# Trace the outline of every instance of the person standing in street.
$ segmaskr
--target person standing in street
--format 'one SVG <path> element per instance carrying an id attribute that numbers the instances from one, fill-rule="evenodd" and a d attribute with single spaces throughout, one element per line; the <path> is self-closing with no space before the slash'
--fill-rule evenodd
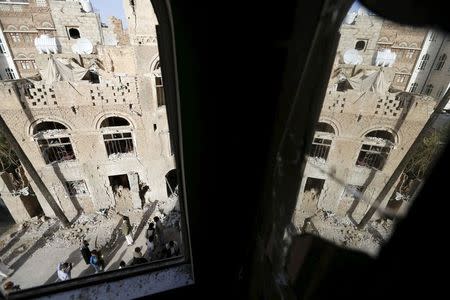
<path id="1" fill-rule="evenodd" d="M 141 251 L 142 250 L 138 247 L 136 247 L 134 252 L 133 253 L 133 259 L 131 265 L 134 265 L 146 263 L 149 261 L 143 257 Z"/>
<path id="2" fill-rule="evenodd" d="M 132 235 L 131 236 L 132 228 L 128 218 L 124 216 L 122 218 L 122 224 L 121 229 L 126 239 L 128 246 L 130 246 L 134 243 Z"/>
<path id="3" fill-rule="evenodd" d="M 86 264 L 89 265 L 90 263 L 91 251 L 90 251 L 88 242 L 85 240 L 83 240 L 80 248 L 81 254 Z"/>
<path id="4" fill-rule="evenodd" d="M 154 235 L 152 235 L 147 239 L 146 244 L 147 248 L 146 251 L 145 256 L 150 262 L 152 259 L 152 258 L 154 251 L 155 248 L 154 243 Z"/>
<path id="5" fill-rule="evenodd" d="M 102 264 L 98 254 L 97 250 L 92 250 L 90 260 L 90 265 L 92 265 L 94 267 L 95 271 L 95 273 L 102 271 Z"/>
<path id="6" fill-rule="evenodd" d="M 57 270 L 57 274 L 59 281 L 63 281 L 70 280 L 71 278 L 72 263 L 64 262 L 66 263 L 59 263 L 58 266 Z"/>
<path id="7" fill-rule="evenodd" d="M 159 217 L 157 216 L 156 215 L 153 219 L 155 223 L 156 230 L 155 231 L 157 237 L 158 245 L 164 245 L 164 228 L 162 223 Z"/>

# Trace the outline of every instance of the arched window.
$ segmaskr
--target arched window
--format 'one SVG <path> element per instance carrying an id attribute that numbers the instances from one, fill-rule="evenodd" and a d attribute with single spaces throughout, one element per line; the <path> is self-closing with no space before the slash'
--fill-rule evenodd
<path id="1" fill-rule="evenodd" d="M 425 54 L 422 58 L 418 69 L 420 70 L 424 70 L 426 66 L 430 56 L 428 55 L 430 54 Z"/>
<path id="2" fill-rule="evenodd" d="M 177 193 L 178 184 L 177 173 L 176 169 L 171 169 L 165 176 L 166 185 L 167 195 L 169 197 L 173 195 L 171 194 Z"/>
<path id="3" fill-rule="evenodd" d="M 130 126 L 130 123 L 124 118 L 115 116 L 113 117 L 109 117 L 103 120 L 100 125 L 100 128 L 108 127 L 125 126 Z"/>
<path id="4" fill-rule="evenodd" d="M 370 132 L 365 135 L 364 141 L 357 159 L 356 165 L 368 167 L 373 168 L 377 170 L 382 170 L 392 147 L 395 142 L 395 138 L 392 133 L 385 130 L 375 130 Z"/>
<path id="5" fill-rule="evenodd" d="M 334 129 L 330 124 L 323 122 L 318 122 L 316 125 L 316 132 L 325 132 L 330 133 L 334 135 L 335 134 L 335 130 Z"/>
<path id="6" fill-rule="evenodd" d="M 366 45 L 366 43 L 367 42 L 363 41 L 359 40 L 361 41 L 357 41 L 355 45 L 355 49 L 358 50 L 364 50 Z"/>
<path id="7" fill-rule="evenodd" d="M 158 59 L 154 66 L 152 71 L 155 79 L 156 94 L 158 107 L 165 105 L 165 97 L 163 85 L 160 63 L 159 59 Z"/>
<path id="8" fill-rule="evenodd" d="M 67 127 L 62 124 L 58 122 L 49 121 L 45 121 L 38 124 L 34 127 L 33 131 L 33 135 L 36 139 L 44 159 L 47 164 L 58 163 L 64 161 L 73 160 L 76 158 L 73 149 L 70 139 L 67 133 Z"/>
<path id="9" fill-rule="evenodd" d="M 432 84 L 428 84 L 425 88 L 424 94 L 426 95 L 430 95 L 432 93 L 434 86 Z"/>
<path id="10" fill-rule="evenodd" d="M 101 123 L 99 127 L 104 129 L 102 132 L 106 150 L 109 158 L 115 158 L 118 156 L 123 156 L 123 154 L 134 154 L 134 148 L 133 139 L 130 127 L 130 123 L 125 119 L 120 117 L 115 116 L 104 119 Z"/>
<path id="11" fill-rule="evenodd" d="M 335 135 L 335 131 L 333 127 L 329 124 L 324 122 L 318 122 L 316 125 L 316 135 L 312 143 L 311 151 L 309 155 L 310 157 L 322 159 L 326 161 L 331 147 L 332 141 L 332 136 L 329 135 Z M 322 133 L 326 133 L 329 134 L 325 137 L 317 135 Z"/>
<path id="12" fill-rule="evenodd" d="M 440 56 L 436 65 L 435 70 L 441 70 L 443 67 L 447 58 L 447 55 L 445 53 Z"/>

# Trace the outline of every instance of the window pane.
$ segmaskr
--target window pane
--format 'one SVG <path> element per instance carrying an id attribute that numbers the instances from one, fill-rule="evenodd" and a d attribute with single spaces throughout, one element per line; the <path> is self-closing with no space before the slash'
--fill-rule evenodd
<path id="1" fill-rule="evenodd" d="M 394 228 L 395 222 L 406 214 L 416 192 L 425 179 L 428 168 L 437 157 L 450 131 L 450 115 L 446 112 L 450 107 L 441 107 L 440 101 L 450 85 L 449 76 L 442 76 L 449 50 L 445 41 L 448 37 L 445 33 L 427 28 L 415 28 L 384 20 L 373 13 L 355 10 L 353 14 L 349 14 L 340 27 L 340 39 L 315 132 L 308 151 L 297 204 L 292 222 L 299 233 L 310 232 L 343 246 L 362 250 L 372 255 L 377 255 L 381 244 L 380 235 L 386 241 Z M 379 236 L 374 236 L 374 232 L 378 232 Z"/>
<path id="2" fill-rule="evenodd" d="M 8 81 L 0 85 L 1 100 L 0 115 L 12 133 L 4 139 L 0 136 L 0 167 L 4 178 L 12 180 L 4 185 L 0 177 L 2 209 L 4 200 L 9 204 L 6 210 L 12 221 L 7 225 L 7 234 L 0 227 L 0 273 L 4 271 L 3 262 L 14 271 L 8 279 L 23 290 L 68 280 L 77 280 L 87 276 L 104 277 L 107 272 L 108 281 L 126 280 L 131 274 L 129 267 L 143 268 L 145 274 L 159 273 L 187 258 L 187 231 L 182 201 L 180 197 L 182 173 L 177 170 L 178 149 L 176 142 L 171 150 L 169 132 L 177 134 L 177 116 L 169 123 L 166 110 L 161 65 L 167 63 L 166 74 L 174 83 L 173 54 L 164 54 L 168 61 L 160 60 L 158 50 L 171 47 L 158 44 L 156 30 L 158 23 L 151 1 L 53 1 L 37 0 L 19 5 L 16 0 L 0 5 L 0 21 L 5 38 L 0 41 L 0 51 L 4 57 L 0 77 Z M 166 277 L 157 275 L 160 280 L 148 282 L 151 290 L 162 291 L 177 284 L 178 272 Z M 16 140 L 24 151 L 18 159 L 7 142 Z M 150 223 L 156 223 L 155 217 L 160 218 L 153 233 L 149 234 Z M 94 254 L 97 250 L 97 262 L 89 261 Z M 148 287 L 136 287 L 136 291 L 141 290 L 149 291 Z M 0 223 L 6 218 L 0 209 Z M 86 247 L 80 245 L 82 239 L 90 244 Z M 128 268 L 122 272 L 111 272 L 122 268 Z M 15 237 L 11 245 L 11 233 Z"/>

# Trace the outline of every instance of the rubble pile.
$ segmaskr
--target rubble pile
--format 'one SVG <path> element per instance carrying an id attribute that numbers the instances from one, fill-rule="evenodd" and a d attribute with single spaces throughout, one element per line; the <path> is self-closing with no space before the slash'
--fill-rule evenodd
<path id="1" fill-rule="evenodd" d="M 371 255 L 377 255 L 378 252 L 383 242 L 390 238 L 389 236 L 393 229 L 393 222 L 390 220 L 377 220 L 373 221 L 360 231 L 347 216 L 342 217 L 326 211 L 318 210 L 310 219 L 315 228 L 318 232 L 319 236 L 336 244 L 345 247 L 357 250 L 361 250 Z M 308 232 L 309 228 L 306 228 L 306 232 Z"/>
<path id="2" fill-rule="evenodd" d="M 101 210 L 96 213 L 90 214 L 83 214 L 67 229 L 62 227 L 51 237 L 47 241 L 46 246 L 50 247 L 53 244 L 69 247 L 75 245 L 79 245 L 82 240 L 88 240 L 91 244 L 97 248 L 99 248 L 106 244 L 113 231 L 117 224 L 117 221 L 120 217 L 116 215 L 114 211 L 110 210 Z"/>

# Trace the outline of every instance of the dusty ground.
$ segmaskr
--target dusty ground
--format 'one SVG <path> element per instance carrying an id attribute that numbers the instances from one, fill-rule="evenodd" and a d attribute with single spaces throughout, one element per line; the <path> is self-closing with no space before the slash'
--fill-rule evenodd
<path id="1" fill-rule="evenodd" d="M 0 259 L 11 267 L 15 272 L 8 278 L 23 289 L 57 281 L 56 269 L 59 262 L 69 261 L 73 263 L 72 278 L 93 274 L 93 269 L 83 261 L 79 249 L 81 239 L 88 240 L 91 250 L 100 249 L 103 253 L 106 264 L 105 270 L 117 269 L 120 261 L 130 262 L 135 247 L 140 247 L 145 254 L 145 232 L 148 226 L 148 222 L 156 215 L 160 216 L 165 227 L 165 234 L 168 239 L 173 239 L 181 245 L 178 223 L 181 215 L 174 211 L 166 216 L 162 212 L 162 206 L 167 204 L 154 202 L 145 206 L 143 210 L 129 210 L 126 214 L 130 219 L 132 225 L 135 244 L 129 247 L 125 241 L 120 229 L 121 221 L 121 215 L 110 209 L 107 214 L 103 215 L 97 213 L 86 215 L 81 215 L 70 228 L 63 228 L 56 219 L 41 218 L 19 225 L 14 225 L 0 236 Z"/>
<path id="2" fill-rule="evenodd" d="M 371 221 L 364 230 L 359 230 L 351 220 L 346 216 L 339 216 L 332 213 L 321 210 L 317 208 L 317 201 L 313 195 L 305 193 L 302 204 L 301 209 L 296 211 L 295 220 L 296 227 L 298 232 L 307 232 L 316 234 L 327 240 L 331 241 L 338 245 L 349 248 L 360 250 L 370 255 L 376 256 L 382 244 L 387 241 L 394 227 L 392 220 L 381 220 Z M 305 220 L 309 218 L 310 223 L 306 225 Z"/>

